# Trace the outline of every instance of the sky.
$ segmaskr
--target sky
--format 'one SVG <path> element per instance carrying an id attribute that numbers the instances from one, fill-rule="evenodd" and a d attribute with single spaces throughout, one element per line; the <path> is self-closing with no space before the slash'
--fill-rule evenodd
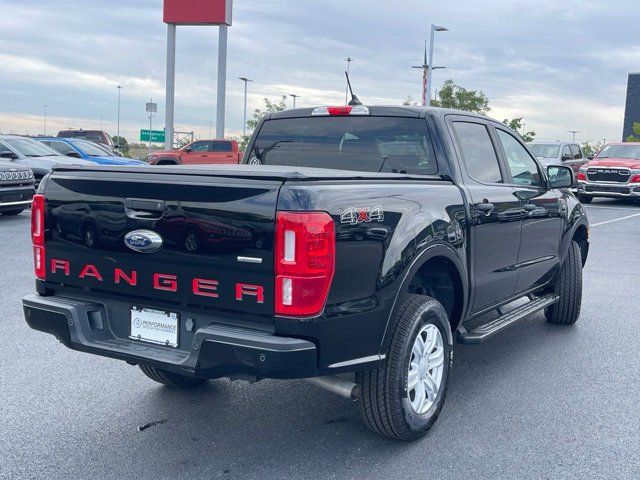
<path id="1" fill-rule="evenodd" d="M 436 34 L 434 65 L 447 67 L 433 72 L 434 89 L 448 79 L 468 89 L 483 90 L 491 102 L 489 115 L 500 120 L 522 116 L 527 130 L 534 130 L 540 140 L 571 139 L 570 130 L 579 130 L 578 141 L 619 140 L 622 132 L 627 74 L 640 71 L 640 14 L 636 0 L 437 1 L 413 0 L 378 1 L 364 0 L 235 0 L 229 40 L 226 135 L 240 135 L 243 122 L 243 76 L 255 80 L 249 87 L 249 113 L 262 106 L 264 97 L 274 100 L 286 94 L 299 94 L 298 107 L 344 103 L 346 57 L 352 57 L 351 76 L 355 91 L 364 104 L 398 104 L 408 97 L 421 98 L 421 72 L 410 67 L 421 63 L 431 23 L 446 26 L 450 30 Z M 64 128 L 104 129 L 115 135 L 117 118 L 117 86 L 121 84 L 121 133 L 131 141 L 138 141 L 140 129 L 149 127 L 144 105 L 152 98 L 159 106 L 153 129 L 164 127 L 166 25 L 162 23 L 162 0 L 0 0 L 0 131 L 4 133 L 44 134 L 44 105 L 47 105 L 47 131 L 54 134 Z M 214 27 L 177 27 L 176 130 L 191 131 L 206 139 L 215 128 L 218 29 Z"/>

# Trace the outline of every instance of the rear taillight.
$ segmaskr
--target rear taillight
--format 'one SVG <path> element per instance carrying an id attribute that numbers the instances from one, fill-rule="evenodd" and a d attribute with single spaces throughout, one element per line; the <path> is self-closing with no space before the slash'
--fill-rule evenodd
<path id="1" fill-rule="evenodd" d="M 584 172 L 579 172 L 576 177 L 577 180 L 585 181 L 587 180 L 586 175 Z"/>
<path id="2" fill-rule="evenodd" d="M 303 317 L 316 316 L 323 311 L 335 270 L 335 229 L 334 222 L 330 215 L 324 212 L 278 212 L 276 222 L 276 257 L 275 261 L 276 283 L 275 313 L 279 315 Z"/>
<path id="3" fill-rule="evenodd" d="M 44 280 L 46 276 L 46 261 L 44 235 L 45 200 L 43 195 L 38 194 L 34 195 L 31 210 L 31 229 L 34 259 L 34 271 L 37 279 Z"/>

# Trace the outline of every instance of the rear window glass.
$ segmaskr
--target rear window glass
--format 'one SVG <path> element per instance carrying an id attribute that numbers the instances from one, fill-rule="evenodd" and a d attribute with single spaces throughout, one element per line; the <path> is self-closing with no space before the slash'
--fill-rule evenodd
<path id="1" fill-rule="evenodd" d="M 424 119 L 393 117 L 316 117 L 272 120 L 264 123 L 256 139 L 247 162 L 254 164 L 311 167 L 357 171 L 417 174 L 435 174 L 438 170 L 430 136 Z"/>

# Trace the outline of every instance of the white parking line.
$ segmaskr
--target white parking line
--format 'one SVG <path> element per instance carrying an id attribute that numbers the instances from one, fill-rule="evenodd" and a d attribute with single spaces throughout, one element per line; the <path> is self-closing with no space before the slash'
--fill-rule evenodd
<path id="1" fill-rule="evenodd" d="M 605 221 L 589 225 L 592 227 L 594 227 L 611 223 L 628 219 L 636 217 L 640 217 L 640 213 L 635 213 L 637 214 L 630 215 L 623 217 L 615 219 Z"/>
<path id="2" fill-rule="evenodd" d="M 604 209 L 618 210 L 627 211 L 638 211 L 638 209 L 636 208 L 613 207 L 606 206 L 590 205 L 583 205 L 587 210 L 587 211 L 591 209 L 595 210 Z"/>

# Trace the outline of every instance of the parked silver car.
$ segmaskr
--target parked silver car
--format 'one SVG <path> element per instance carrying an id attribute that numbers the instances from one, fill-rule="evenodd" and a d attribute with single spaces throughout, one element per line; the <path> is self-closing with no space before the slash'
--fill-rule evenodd
<path id="1" fill-rule="evenodd" d="M 527 144 L 530 150 L 545 167 L 551 165 L 564 165 L 572 168 L 576 177 L 581 166 L 585 164 L 588 160 L 579 144 L 575 142 L 559 142 L 535 141 Z"/>
<path id="2" fill-rule="evenodd" d="M 0 158 L 11 161 L 31 169 L 34 175 L 36 188 L 42 178 L 50 172 L 54 165 L 58 164 L 69 165 L 94 165 L 93 163 L 85 160 L 64 156 L 47 146 L 31 138 L 14 135 L 0 135 Z"/>

